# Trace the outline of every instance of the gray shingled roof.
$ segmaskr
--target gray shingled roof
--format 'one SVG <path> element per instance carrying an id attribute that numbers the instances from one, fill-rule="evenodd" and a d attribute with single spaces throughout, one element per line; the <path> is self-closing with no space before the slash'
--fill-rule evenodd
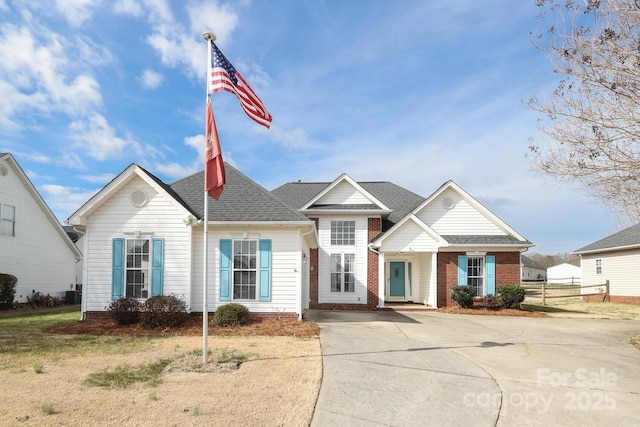
<path id="1" fill-rule="evenodd" d="M 521 262 L 523 266 L 531 267 L 532 268 L 545 269 L 547 268 L 543 266 L 537 262 L 530 258 L 524 255 L 521 255 Z"/>
<path id="2" fill-rule="evenodd" d="M 579 253 L 604 251 L 616 248 L 627 248 L 640 246 L 640 224 L 635 225 L 625 229 L 574 251 L 575 254 Z"/>
<path id="3" fill-rule="evenodd" d="M 387 230 L 394 224 L 403 218 L 425 200 L 425 198 L 390 182 L 358 182 L 359 185 L 382 203 L 393 210 L 385 220 L 383 226 L 383 230 Z M 293 182 L 282 185 L 271 192 L 281 200 L 294 208 L 299 209 L 305 205 L 331 184 L 330 182 L 314 182 L 310 183 L 298 182 Z M 364 209 L 363 205 L 352 205 L 351 208 L 358 209 Z"/>
<path id="4" fill-rule="evenodd" d="M 451 244 L 454 245 L 527 245 L 532 243 L 527 240 L 521 241 L 510 235 L 442 235 L 441 237 Z"/>
<path id="5" fill-rule="evenodd" d="M 267 190 L 240 172 L 229 164 L 225 162 L 226 182 L 222 194 L 218 200 L 209 197 L 209 221 L 271 221 L 275 222 L 288 221 L 310 221 L 307 217 L 287 205 L 275 197 Z M 204 218 L 204 171 L 202 171 L 177 181 L 169 185 L 170 189 L 187 205 L 197 218 Z"/>

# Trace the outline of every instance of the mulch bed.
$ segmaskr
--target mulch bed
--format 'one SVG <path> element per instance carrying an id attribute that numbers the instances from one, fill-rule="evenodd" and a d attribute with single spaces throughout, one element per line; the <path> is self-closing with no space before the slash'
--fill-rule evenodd
<path id="1" fill-rule="evenodd" d="M 143 328 L 140 324 L 126 325 L 119 325 L 109 317 L 83 321 L 72 324 L 55 327 L 49 330 L 50 333 L 106 336 L 195 336 L 202 335 L 202 329 L 203 319 L 201 314 L 195 314 L 189 316 L 186 322 L 179 327 L 149 329 Z M 213 324 L 212 320 L 213 316 L 209 315 L 208 332 L 209 336 L 218 335 L 241 335 L 270 336 L 319 337 L 319 327 L 316 323 L 291 319 L 252 319 L 246 326 L 220 327 Z"/>

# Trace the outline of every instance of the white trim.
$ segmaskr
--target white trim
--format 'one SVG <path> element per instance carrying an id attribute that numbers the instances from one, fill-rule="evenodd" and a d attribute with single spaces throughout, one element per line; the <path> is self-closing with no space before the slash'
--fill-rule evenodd
<path id="1" fill-rule="evenodd" d="M 345 181 L 353 186 L 357 191 L 361 192 L 364 196 L 378 206 L 384 211 L 392 212 L 389 208 L 376 198 L 368 192 L 360 185 L 345 173 L 343 173 L 335 180 L 330 184 L 322 191 L 313 198 L 306 204 L 299 209 L 301 211 L 307 210 L 311 206 L 318 200 L 328 193 L 340 183 Z"/>

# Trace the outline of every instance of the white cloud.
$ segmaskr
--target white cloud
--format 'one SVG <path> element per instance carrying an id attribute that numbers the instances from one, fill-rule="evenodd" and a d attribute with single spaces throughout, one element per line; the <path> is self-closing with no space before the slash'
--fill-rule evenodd
<path id="1" fill-rule="evenodd" d="M 144 88 L 153 89 L 159 87 L 163 80 L 163 76 L 155 71 L 148 69 L 146 69 L 140 77 L 140 80 Z"/>
<path id="2" fill-rule="evenodd" d="M 101 0 L 56 0 L 56 7 L 70 24 L 74 26 L 80 26 L 87 20 L 91 18 L 94 8 L 100 4 Z"/>
<path id="3" fill-rule="evenodd" d="M 117 0 L 114 5 L 114 12 L 129 15 L 135 17 L 139 17 L 143 15 L 143 10 L 141 5 L 139 1 L 133 0 Z"/>
<path id="4" fill-rule="evenodd" d="M 87 151 L 90 156 L 98 160 L 103 160 L 121 157 L 126 148 L 133 148 L 137 151 L 139 151 L 137 143 L 131 141 L 127 141 L 117 136 L 115 131 L 103 116 L 97 113 L 93 113 L 83 120 L 77 120 L 70 123 L 69 128 L 71 132 L 71 138 L 76 141 L 75 147 L 81 148 Z"/>
<path id="5" fill-rule="evenodd" d="M 287 131 L 277 126 L 272 126 L 269 131 L 269 135 L 270 134 L 274 141 L 283 146 L 289 148 L 303 148 L 309 145 L 308 135 L 304 129 L 300 128 L 295 129 Z"/>
<path id="6" fill-rule="evenodd" d="M 90 175 L 81 175 L 80 178 L 85 181 L 92 183 L 105 185 L 112 180 L 115 176 L 113 173 L 102 173 L 104 174 Z"/>
<path id="7" fill-rule="evenodd" d="M 64 220 L 94 195 L 98 190 L 89 190 L 66 186 L 51 184 L 45 184 L 38 187 L 44 193 L 43 198 L 46 198 L 47 204 L 58 218 L 58 220 Z"/>

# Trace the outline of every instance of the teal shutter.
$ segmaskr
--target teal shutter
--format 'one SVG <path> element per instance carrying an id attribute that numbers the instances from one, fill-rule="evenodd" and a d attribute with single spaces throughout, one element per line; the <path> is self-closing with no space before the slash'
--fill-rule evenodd
<path id="1" fill-rule="evenodd" d="M 495 263 L 495 256 L 491 256 L 487 255 L 485 259 L 486 269 L 486 291 L 487 295 L 495 295 L 495 289 L 496 283 L 495 272 L 496 268 Z"/>
<path id="2" fill-rule="evenodd" d="M 122 298 L 124 295 L 124 284 L 125 242 L 125 238 L 114 238 L 112 241 L 112 286 L 111 299 L 116 300 Z"/>
<path id="3" fill-rule="evenodd" d="M 258 301 L 265 302 L 271 301 L 271 247 L 272 243 L 270 239 L 259 240 L 259 288 Z"/>
<path id="4" fill-rule="evenodd" d="M 152 250 L 151 257 L 152 255 L 151 286 L 151 296 L 155 296 L 162 295 L 163 291 L 164 259 L 164 239 L 158 238 L 152 238 Z"/>
<path id="5" fill-rule="evenodd" d="M 229 239 L 220 239 L 220 277 L 219 300 L 222 301 L 231 301 L 231 265 L 232 245 L 232 241 Z"/>
<path id="6" fill-rule="evenodd" d="M 458 258 L 458 286 L 465 286 L 468 284 L 467 279 L 467 256 L 465 255 L 459 255 Z"/>

